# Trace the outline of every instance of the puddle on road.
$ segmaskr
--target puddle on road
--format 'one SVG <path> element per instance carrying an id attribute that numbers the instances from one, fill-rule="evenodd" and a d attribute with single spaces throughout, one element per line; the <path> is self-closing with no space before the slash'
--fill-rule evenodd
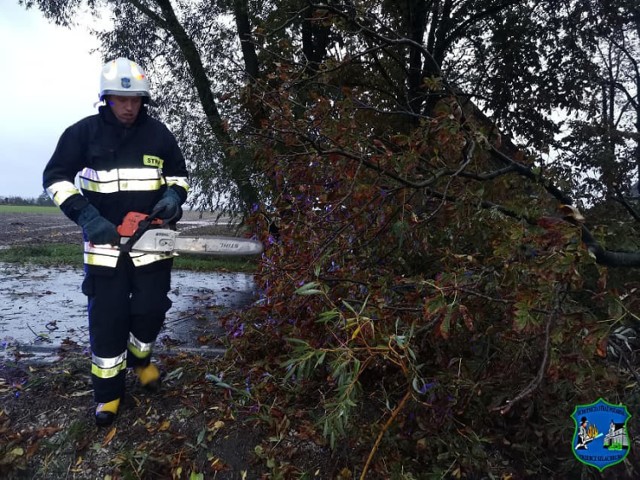
<path id="1" fill-rule="evenodd" d="M 68 339 L 82 346 L 88 346 L 89 340 L 86 313 L 86 298 L 80 290 L 83 274 L 82 269 L 68 268 L 45 268 L 37 266 L 0 263 L 0 358 L 10 356 L 15 349 L 32 352 L 54 353 L 64 340 Z M 221 337 L 223 333 L 218 321 L 220 315 L 232 309 L 246 306 L 256 299 L 255 288 L 252 275 L 242 273 L 194 272 L 174 270 L 172 276 L 172 289 L 168 295 L 174 304 L 167 315 L 165 325 L 158 338 L 159 348 L 177 346 L 188 349 L 200 349 L 201 340 Z"/>

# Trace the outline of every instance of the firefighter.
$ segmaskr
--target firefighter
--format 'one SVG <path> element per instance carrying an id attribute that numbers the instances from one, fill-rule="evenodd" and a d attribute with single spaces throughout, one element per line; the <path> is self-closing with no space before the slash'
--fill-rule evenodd
<path id="1" fill-rule="evenodd" d="M 83 228 L 85 276 L 81 288 L 88 299 L 88 318 L 92 357 L 91 374 L 96 405 L 95 420 L 98 427 L 113 424 L 125 392 L 125 375 L 128 367 L 134 371 L 140 383 L 145 389 L 153 391 L 160 387 L 160 371 L 151 361 L 152 348 L 172 302 L 168 297 L 173 256 L 167 254 L 125 253 L 118 250 L 119 238 L 117 228 L 127 213 L 133 211 L 147 214 L 158 210 L 158 217 L 173 223 L 182 215 L 181 205 L 185 202 L 189 188 L 185 160 L 175 138 L 164 124 L 150 116 L 147 110 L 150 100 L 149 80 L 141 66 L 125 58 L 118 58 L 103 65 L 100 80 L 100 99 L 102 103 L 97 114 L 85 118 L 67 128 L 61 136 L 54 152 L 43 172 L 43 186 L 53 201 L 67 217 Z"/>

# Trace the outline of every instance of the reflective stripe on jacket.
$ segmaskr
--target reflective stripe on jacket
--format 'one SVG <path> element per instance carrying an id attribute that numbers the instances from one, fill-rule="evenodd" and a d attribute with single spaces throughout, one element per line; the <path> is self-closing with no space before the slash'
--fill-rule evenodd
<path id="1" fill-rule="evenodd" d="M 109 245 L 94 245 L 87 241 L 84 241 L 84 264 L 102 267 L 115 268 L 117 263 L 120 252 L 116 247 Z M 155 262 L 172 258 L 172 254 L 152 254 L 136 252 L 129 252 L 135 266 L 141 266 L 148 265 Z"/>

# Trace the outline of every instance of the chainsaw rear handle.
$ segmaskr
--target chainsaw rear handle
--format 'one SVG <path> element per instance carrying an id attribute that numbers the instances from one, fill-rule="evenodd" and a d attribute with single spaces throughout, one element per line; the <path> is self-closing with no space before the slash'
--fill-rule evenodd
<path id="1" fill-rule="evenodd" d="M 118 234 L 122 237 L 132 237 L 141 226 L 144 227 L 150 221 L 151 225 L 162 225 L 162 220 L 155 218 L 150 220 L 150 215 L 138 212 L 128 212 L 122 222 L 117 228 Z"/>
<path id="2" fill-rule="evenodd" d="M 138 212 L 129 212 L 124 218 L 121 224 L 116 228 L 123 241 L 126 237 L 126 241 L 120 245 L 120 250 L 126 252 L 131 252 L 132 246 L 149 228 L 155 227 L 160 228 L 171 222 L 178 214 L 168 219 L 161 219 L 157 217 L 165 208 L 160 208 L 153 211 L 148 215 Z"/>

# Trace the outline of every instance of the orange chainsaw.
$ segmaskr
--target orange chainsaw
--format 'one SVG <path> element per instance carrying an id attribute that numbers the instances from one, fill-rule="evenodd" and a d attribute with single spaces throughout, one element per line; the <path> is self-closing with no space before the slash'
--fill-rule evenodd
<path id="1" fill-rule="evenodd" d="M 169 254 L 186 253 L 193 254 L 226 256 L 233 255 L 254 255 L 262 253 L 263 249 L 262 243 L 252 239 L 237 237 L 215 236 L 198 236 L 194 237 L 184 236 L 174 229 L 165 228 L 171 220 L 164 220 L 157 218 L 159 211 L 155 211 L 148 215 L 137 212 L 129 212 L 125 217 L 122 223 L 117 228 L 118 233 L 121 237 L 119 249 L 126 252 L 162 253 Z"/>

